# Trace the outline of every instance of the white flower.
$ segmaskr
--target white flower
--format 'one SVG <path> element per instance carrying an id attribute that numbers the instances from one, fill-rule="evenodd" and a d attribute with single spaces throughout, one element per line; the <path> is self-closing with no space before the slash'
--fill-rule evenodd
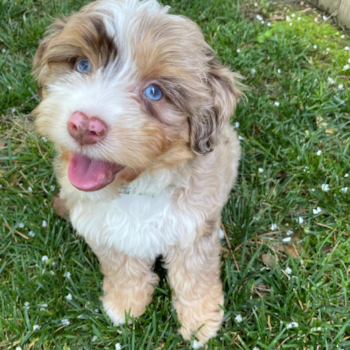
<path id="1" fill-rule="evenodd" d="M 295 220 L 300 224 L 302 224 L 304 221 L 302 217 L 299 217 Z"/>
<path id="2" fill-rule="evenodd" d="M 270 227 L 271 231 L 273 231 L 277 229 L 277 227 L 278 229 L 277 224 L 273 223 Z"/>
<path id="3" fill-rule="evenodd" d="M 348 63 L 350 63 L 350 59 L 348 59 Z"/>
<path id="4" fill-rule="evenodd" d="M 316 215 L 322 212 L 322 209 L 319 207 L 315 208 L 317 209 L 313 209 L 313 214 Z"/>
<path id="5" fill-rule="evenodd" d="M 295 17 L 295 16 L 294 12 L 291 16 L 291 17 Z"/>
<path id="6" fill-rule="evenodd" d="M 54 191 L 55 189 L 55 185 L 51 185 L 50 187 L 50 191 Z"/>
<path id="7" fill-rule="evenodd" d="M 345 178 L 349 177 L 349 174 L 347 172 L 344 176 Z"/>
<path id="8" fill-rule="evenodd" d="M 346 64 L 343 68 L 343 70 L 349 70 L 350 69 L 350 65 L 348 64 Z"/>
<path id="9" fill-rule="evenodd" d="M 29 231 L 28 235 L 31 237 L 35 237 L 35 233 L 33 231 Z"/>
<path id="10" fill-rule="evenodd" d="M 32 187 L 28 187 L 28 191 L 31 192 L 32 192 Z"/>
<path id="11" fill-rule="evenodd" d="M 314 187 L 313 189 L 311 189 L 312 192 L 316 192 L 315 191 Z"/>
<path id="12" fill-rule="evenodd" d="M 326 51 L 330 51 L 330 49 L 328 48 L 326 48 Z"/>
<path id="13" fill-rule="evenodd" d="M 117 350 L 121 350 L 121 347 L 120 343 L 118 343 L 115 345 L 115 349 Z"/>
<path id="14" fill-rule="evenodd" d="M 270 21 L 269 23 L 268 21 L 267 26 L 269 26 L 270 28 L 271 24 Z"/>
<path id="15" fill-rule="evenodd" d="M 8 86 L 8 89 L 11 90 L 13 88 L 10 86 Z"/>
<path id="16" fill-rule="evenodd" d="M 52 269 L 50 272 L 51 275 L 55 275 L 55 273 Z"/>
<path id="17" fill-rule="evenodd" d="M 239 128 L 240 124 L 241 123 L 237 122 L 235 124 L 235 128 Z"/>
<path id="18" fill-rule="evenodd" d="M 290 242 L 291 241 L 291 237 L 285 237 L 287 238 L 283 238 L 282 241 L 285 242 Z"/>
<path id="19" fill-rule="evenodd" d="M 38 325 L 33 325 L 33 331 L 35 331 L 41 328 L 40 327 L 39 325 Z"/>
<path id="20" fill-rule="evenodd" d="M 24 304 L 25 308 L 28 308 L 30 305 L 30 303 L 26 301 Z"/>
<path id="21" fill-rule="evenodd" d="M 322 152 L 321 150 L 318 150 L 316 154 L 319 156 L 323 153 Z"/>
<path id="22" fill-rule="evenodd" d="M 316 44 L 312 46 L 314 47 L 312 48 L 317 49 L 317 45 Z"/>
<path id="23" fill-rule="evenodd" d="M 327 16 L 324 15 L 323 18 L 323 20 L 327 20 Z"/>
<path id="24" fill-rule="evenodd" d="M 262 19 L 261 24 L 264 24 L 266 22 L 263 20 Z"/>
<path id="25" fill-rule="evenodd" d="M 334 84 L 334 80 L 330 77 L 328 77 L 327 80 L 330 84 Z"/>
<path id="26" fill-rule="evenodd" d="M 255 2 L 254 5 L 256 7 L 259 5 Z"/>
<path id="27" fill-rule="evenodd" d="M 99 337 L 95 336 L 92 338 L 92 342 L 95 342 L 98 338 Z"/>
<path id="28" fill-rule="evenodd" d="M 71 322 L 67 319 L 62 319 L 61 322 L 62 324 L 68 326 L 70 323 Z"/>
<path id="29" fill-rule="evenodd" d="M 349 51 L 350 47 L 349 49 L 349 46 L 346 46 L 344 49 L 347 51 Z"/>
<path id="30" fill-rule="evenodd" d="M 341 35 L 342 40 L 344 37 L 345 39 L 345 35 Z"/>
<path id="31" fill-rule="evenodd" d="M 276 71 L 280 74 L 281 73 L 281 69 L 279 69 Z"/>
<path id="32" fill-rule="evenodd" d="M 261 173 L 263 173 L 264 169 L 263 171 L 263 168 L 258 168 L 258 172 Z"/>
<path id="33" fill-rule="evenodd" d="M 260 348 L 256 347 L 254 347 L 253 350 L 260 350 Z"/>
<path id="34" fill-rule="evenodd" d="M 287 21 L 290 21 L 291 19 L 289 15 L 287 15 L 286 18 Z"/>
<path id="35" fill-rule="evenodd" d="M 293 23 L 291 21 L 289 25 L 292 26 Z"/>
<path id="36" fill-rule="evenodd" d="M 289 276 L 292 272 L 292 269 L 289 267 L 288 266 L 285 270 L 285 271 Z"/>
<path id="37" fill-rule="evenodd" d="M 263 17 L 258 14 L 256 17 L 259 21 L 263 20 Z"/>
<path id="38" fill-rule="evenodd" d="M 49 259 L 47 255 L 43 255 L 45 256 L 42 256 L 42 262 L 44 262 L 48 260 Z"/>
<path id="39" fill-rule="evenodd" d="M 343 90 L 344 89 L 344 85 L 343 84 L 339 84 L 338 87 L 338 89 Z"/>
<path id="40" fill-rule="evenodd" d="M 300 17 L 296 18 L 299 20 L 302 18 Z"/>
<path id="41" fill-rule="evenodd" d="M 3 48 L 2 51 L 2 53 L 5 53 L 6 51 L 7 50 Z"/>
<path id="42" fill-rule="evenodd" d="M 68 271 L 66 272 L 65 272 L 63 276 L 67 278 L 70 278 L 71 277 L 71 273 Z"/>
<path id="43" fill-rule="evenodd" d="M 16 111 L 15 108 L 12 108 L 11 111 L 13 113 Z"/>
<path id="44" fill-rule="evenodd" d="M 340 189 L 341 192 L 346 193 L 348 192 L 348 187 L 344 187 Z"/>
<path id="45" fill-rule="evenodd" d="M 286 233 L 287 236 L 289 236 L 293 234 L 294 232 L 292 230 L 288 230 Z"/>
<path id="46" fill-rule="evenodd" d="M 72 295 L 69 293 L 65 298 L 69 301 L 73 300 L 72 299 Z"/>
<path id="47" fill-rule="evenodd" d="M 237 51 L 238 54 L 241 50 L 239 48 L 235 51 Z"/>
<path id="48" fill-rule="evenodd" d="M 322 188 L 321 186 L 322 191 L 326 191 L 325 192 L 329 190 L 329 185 L 327 184 L 322 184 Z"/>
<path id="49" fill-rule="evenodd" d="M 252 68 L 251 71 L 252 74 L 255 74 L 256 73 L 256 69 Z"/>
<path id="50" fill-rule="evenodd" d="M 244 140 L 244 138 L 243 137 L 239 135 L 239 137 L 238 135 L 239 140 Z"/>
<path id="51" fill-rule="evenodd" d="M 288 329 L 295 328 L 299 327 L 299 326 L 298 322 L 292 322 L 286 325 L 287 330 Z"/>
<path id="52" fill-rule="evenodd" d="M 237 323 L 241 323 L 243 320 L 242 316 L 241 315 L 237 315 L 235 318 L 235 319 Z"/>
<path id="53" fill-rule="evenodd" d="M 44 142 L 47 142 L 47 138 L 43 136 L 41 137 Z"/>
<path id="54" fill-rule="evenodd" d="M 17 346 L 15 350 L 21 350 L 23 349 L 19 346 Z"/>
<path id="55" fill-rule="evenodd" d="M 24 228 L 24 223 L 19 223 L 18 227 L 20 228 Z"/>
<path id="56" fill-rule="evenodd" d="M 47 227 L 47 222 L 48 221 L 44 220 L 42 222 L 42 227 L 45 227 L 43 228 Z"/>
<path id="57" fill-rule="evenodd" d="M 281 104 L 277 101 L 275 101 L 274 104 L 275 106 L 279 106 Z"/>
<path id="58" fill-rule="evenodd" d="M 39 306 L 46 307 L 49 305 L 45 303 L 43 304 L 42 304 Z"/>

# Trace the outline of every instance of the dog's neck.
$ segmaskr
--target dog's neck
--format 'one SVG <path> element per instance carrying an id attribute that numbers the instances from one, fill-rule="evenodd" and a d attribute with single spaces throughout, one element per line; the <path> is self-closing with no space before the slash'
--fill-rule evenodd
<path id="1" fill-rule="evenodd" d="M 156 196 L 163 192 L 164 190 L 171 191 L 176 187 L 182 182 L 184 181 L 184 175 L 181 169 L 160 169 L 150 172 L 145 172 L 139 177 L 128 185 L 125 189 L 119 189 L 118 192 L 120 193 L 134 195 L 149 195 Z"/>

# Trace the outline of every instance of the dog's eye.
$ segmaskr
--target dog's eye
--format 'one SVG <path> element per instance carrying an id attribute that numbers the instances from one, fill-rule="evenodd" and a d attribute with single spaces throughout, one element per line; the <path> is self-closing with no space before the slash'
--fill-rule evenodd
<path id="1" fill-rule="evenodd" d="M 143 91 L 143 94 L 148 98 L 152 100 L 157 101 L 161 99 L 163 95 L 161 90 L 157 85 L 151 84 Z"/>
<path id="2" fill-rule="evenodd" d="M 77 62 L 76 66 L 76 70 L 80 73 L 89 73 L 91 70 L 91 65 L 88 59 L 81 59 Z"/>

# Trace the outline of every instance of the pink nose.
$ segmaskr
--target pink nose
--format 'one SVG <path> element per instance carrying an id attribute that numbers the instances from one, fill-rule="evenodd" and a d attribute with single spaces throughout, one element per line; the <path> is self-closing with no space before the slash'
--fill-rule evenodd
<path id="1" fill-rule="evenodd" d="M 79 144 L 84 145 L 94 144 L 101 141 L 105 138 L 106 134 L 107 128 L 106 124 L 100 119 L 96 117 L 89 117 L 84 114 L 80 112 L 76 112 L 68 119 L 68 129 L 69 133 Z"/>

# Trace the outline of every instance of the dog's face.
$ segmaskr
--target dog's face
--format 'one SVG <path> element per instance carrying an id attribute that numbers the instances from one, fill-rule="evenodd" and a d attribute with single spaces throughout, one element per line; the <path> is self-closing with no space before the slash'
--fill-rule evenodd
<path id="1" fill-rule="evenodd" d="M 147 169 L 170 167 L 212 150 L 223 124 L 227 123 L 234 109 L 239 92 L 235 85 L 234 74 L 220 65 L 212 50 L 206 43 L 197 25 L 187 18 L 167 14 L 167 8 L 161 7 L 155 0 L 148 0 L 140 3 L 136 0 L 103 0 L 90 4 L 69 18 L 56 21 L 50 28 L 49 34 L 40 44 L 34 60 L 34 72 L 37 76 L 43 99 L 35 111 L 38 130 L 69 155 L 68 178 L 74 186 L 85 191 L 99 190 L 117 178 L 125 182 L 130 182 Z"/>

